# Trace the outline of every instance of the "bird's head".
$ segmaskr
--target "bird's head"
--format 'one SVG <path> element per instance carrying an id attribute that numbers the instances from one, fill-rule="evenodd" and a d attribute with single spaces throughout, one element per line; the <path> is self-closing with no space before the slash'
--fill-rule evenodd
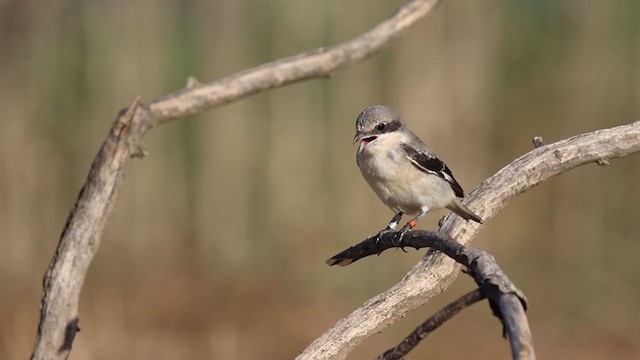
<path id="1" fill-rule="evenodd" d="M 361 140 L 358 152 L 363 151 L 366 147 L 380 139 L 402 130 L 404 126 L 403 122 L 398 111 L 389 106 L 381 105 L 374 105 L 362 111 L 357 118 L 356 123 L 356 133 L 353 139 L 354 144 Z"/>

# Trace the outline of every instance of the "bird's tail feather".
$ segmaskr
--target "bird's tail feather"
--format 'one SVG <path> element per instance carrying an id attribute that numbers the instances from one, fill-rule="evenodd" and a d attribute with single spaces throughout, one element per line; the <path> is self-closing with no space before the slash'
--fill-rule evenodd
<path id="1" fill-rule="evenodd" d="M 453 203 L 446 207 L 452 211 L 466 220 L 472 220 L 481 224 L 484 222 L 482 218 L 477 215 L 460 202 L 459 199 L 455 199 Z"/>

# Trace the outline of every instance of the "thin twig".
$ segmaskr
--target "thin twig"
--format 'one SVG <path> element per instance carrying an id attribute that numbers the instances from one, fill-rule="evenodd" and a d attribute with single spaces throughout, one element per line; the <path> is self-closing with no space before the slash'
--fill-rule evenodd
<path id="1" fill-rule="evenodd" d="M 400 343 L 394 347 L 386 351 L 378 357 L 378 360 L 398 360 L 405 356 L 433 331 L 464 309 L 486 298 L 480 288 L 477 288 L 455 300 L 433 315 L 420 325 Z"/>

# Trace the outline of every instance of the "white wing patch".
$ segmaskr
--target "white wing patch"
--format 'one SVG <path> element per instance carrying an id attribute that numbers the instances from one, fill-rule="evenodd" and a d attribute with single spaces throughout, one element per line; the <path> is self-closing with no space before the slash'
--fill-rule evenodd
<path id="1" fill-rule="evenodd" d="M 428 173 L 441 177 L 445 177 L 442 175 L 446 175 L 449 176 L 446 174 L 441 173 L 443 172 L 438 172 L 430 170 L 421 165 L 420 163 L 410 156 L 406 156 L 406 157 L 411 163 L 422 171 Z M 451 180 L 446 179 L 449 181 Z"/>

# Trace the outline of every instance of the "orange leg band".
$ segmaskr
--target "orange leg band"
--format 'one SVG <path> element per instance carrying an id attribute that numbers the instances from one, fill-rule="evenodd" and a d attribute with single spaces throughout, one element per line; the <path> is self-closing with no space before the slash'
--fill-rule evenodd
<path id="1" fill-rule="evenodd" d="M 417 224 L 417 222 L 413 219 L 411 219 L 408 223 L 411 229 L 413 229 Z"/>

